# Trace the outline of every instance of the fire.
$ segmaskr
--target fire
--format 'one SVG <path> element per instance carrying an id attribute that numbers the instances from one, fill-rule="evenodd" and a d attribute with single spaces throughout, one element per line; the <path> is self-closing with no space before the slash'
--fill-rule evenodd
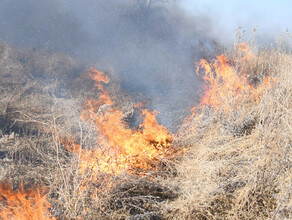
<path id="1" fill-rule="evenodd" d="M 96 82 L 96 86 L 101 93 L 98 100 L 88 100 L 82 113 L 81 118 L 87 122 L 93 122 L 98 135 L 96 142 L 96 148 L 92 150 L 80 149 L 79 145 L 74 144 L 74 152 L 80 153 L 81 162 L 80 163 L 80 170 L 83 175 L 87 169 L 112 175 L 117 175 L 126 172 L 134 174 L 141 173 L 144 171 L 156 169 L 155 167 L 159 161 L 170 153 L 173 136 L 163 126 L 158 124 L 156 117 L 157 112 L 153 112 L 146 109 L 141 109 L 143 121 L 137 130 L 133 130 L 125 127 L 123 120 L 123 112 L 113 107 L 114 103 L 109 94 L 103 87 L 102 83 L 106 84 L 110 79 L 101 72 L 91 68 L 88 75 Z"/>
<path id="2" fill-rule="evenodd" d="M 2 206 L 0 209 L 0 219 L 7 220 L 15 219 L 16 220 L 29 220 L 34 219 L 43 220 L 56 219 L 51 217 L 48 210 L 50 207 L 50 203 L 46 201 L 46 196 L 41 194 L 40 189 L 24 189 L 22 182 L 18 190 L 12 190 L 11 186 L 7 184 L 0 184 L 0 192 L 1 196 L 0 199 L 0 203 Z"/>
<path id="3" fill-rule="evenodd" d="M 274 80 L 267 76 L 263 80 L 261 84 L 256 86 L 250 84 L 246 75 L 239 75 L 229 59 L 227 59 L 225 55 L 220 55 L 211 62 L 206 61 L 208 60 L 202 59 L 197 65 L 197 74 L 199 74 L 200 70 L 203 70 L 204 74 L 202 77 L 206 84 L 205 91 L 200 103 L 203 108 L 206 106 L 210 106 L 216 109 L 221 108 L 225 111 L 228 109 L 224 105 L 224 103 L 228 103 L 230 97 L 239 101 L 247 100 L 253 100 L 257 102 L 259 101 L 260 95 L 266 88 L 269 88 Z M 240 44 L 235 48 L 243 54 L 241 58 L 243 61 L 247 61 L 253 59 L 253 55 L 246 44 Z"/>
<path id="4" fill-rule="evenodd" d="M 97 105 L 105 104 L 105 103 L 110 105 L 114 104 L 111 99 L 108 92 L 104 90 L 102 85 L 101 82 L 106 83 L 106 85 L 109 81 L 109 77 L 105 75 L 101 72 L 92 68 L 89 71 L 89 76 L 96 82 L 95 85 L 101 92 L 98 102 L 94 103 Z"/>

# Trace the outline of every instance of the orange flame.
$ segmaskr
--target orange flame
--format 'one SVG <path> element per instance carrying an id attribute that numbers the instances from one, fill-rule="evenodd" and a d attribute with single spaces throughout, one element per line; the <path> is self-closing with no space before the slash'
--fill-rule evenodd
<path id="1" fill-rule="evenodd" d="M 101 83 L 102 82 L 106 84 L 109 82 L 109 77 L 105 75 L 101 72 L 95 69 L 91 68 L 89 71 L 89 77 L 90 77 L 95 81 L 95 85 L 101 92 L 98 102 L 95 103 L 98 104 L 102 104 L 106 103 L 111 105 L 114 104 L 112 101 L 108 92 L 104 90 L 104 89 Z"/>
<path id="2" fill-rule="evenodd" d="M 21 182 L 19 189 L 14 191 L 8 184 L 0 184 L 0 203 L 2 206 L 0 209 L 0 219 L 7 220 L 33 220 L 31 219 L 45 220 L 56 219 L 51 217 L 48 210 L 51 204 L 46 201 L 46 196 L 41 195 L 40 189 L 30 189 L 24 190 L 23 184 Z"/>
<path id="3" fill-rule="evenodd" d="M 225 55 L 219 55 L 213 62 L 209 62 L 203 58 L 197 65 L 197 74 L 199 74 L 199 70 L 204 70 L 204 74 L 202 77 L 206 84 L 204 95 L 201 99 L 200 103 L 203 108 L 206 106 L 210 106 L 216 109 L 222 106 L 224 111 L 228 110 L 224 107 L 224 103 L 229 102 L 225 99 L 232 97 L 233 98 L 239 99 L 242 101 L 247 98 L 250 100 L 259 101 L 260 95 L 266 88 L 269 88 L 274 80 L 267 76 L 263 79 L 263 83 L 255 87 L 249 83 L 246 75 L 239 75 L 236 71 L 234 67 Z M 243 53 L 242 60 L 249 60 L 253 58 L 253 55 L 246 44 L 241 44 L 236 48 Z M 194 110 L 198 109 L 195 106 Z"/>
<path id="4" fill-rule="evenodd" d="M 142 171 L 155 169 L 155 165 L 170 152 L 171 146 L 172 136 L 166 128 L 158 124 L 156 117 L 156 112 L 152 112 L 146 109 L 142 111 L 143 121 L 138 130 L 132 130 L 124 126 L 123 117 L 123 112 L 111 107 L 114 103 L 111 98 L 108 92 L 104 90 L 102 83 L 108 83 L 109 79 L 101 72 L 94 69 L 90 69 L 89 76 L 96 81 L 96 86 L 101 93 L 99 100 L 89 100 L 82 113 L 81 118 L 88 122 L 93 122 L 98 133 L 97 144 L 98 146 L 93 150 L 80 149 L 79 145 L 75 145 L 75 153 L 80 152 L 81 163 L 80 164 L 80 170 L 82 174 L 88 169 L 104 173 L 116 175 L 126 172 L 133 173 L 141 173 Z"/>

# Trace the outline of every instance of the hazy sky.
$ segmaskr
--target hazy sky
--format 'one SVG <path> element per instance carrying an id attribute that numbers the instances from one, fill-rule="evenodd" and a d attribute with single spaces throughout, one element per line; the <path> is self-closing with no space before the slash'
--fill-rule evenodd
<path id="1" fill-rule="evenodd" d="M 193 14 L 201 13 L 211 15 L 214 24 L 213 28 L 214 33 L 221 33 L 224 31 L 225 35 L 217 36 L 223 40 L 228 41 L 233 38 L 234 38 L 237 27 L 241 27 L 247 31 L 251 31 L 253 27 L 258 26 L 258 30 L 257 32 L 260 40 L 273 39 L 277 34 L 284 33 L 288 29 L 291 33 L 292 27 L 292 0 L 223 0 L 219 1 L 213 0 L 182 0 L 182 4 Z"/>

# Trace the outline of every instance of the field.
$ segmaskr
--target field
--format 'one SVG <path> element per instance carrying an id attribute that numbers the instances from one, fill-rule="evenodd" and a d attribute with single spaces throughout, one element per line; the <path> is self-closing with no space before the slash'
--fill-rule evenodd
<path id="1" fill-rule="evenodd" d="M 189 111 L 182 123 L 176 125 L 176 132 L 171 132 L 157 122 L 155 111 L 149 110 L 137 97 L 122 90 L 117 79 L 112 73 L 101 70 L 97 66 L 89 67 L 70 57 L 52 52 L 25 50 L 10 46 L 2 41 L 0 45 L 0 192 L 0 219 L 177 219 L 292 219 L 292 115 L 292 56 L 285 41 L 281 41 L 274 47 L 261 49 L 252 43 L 238 42 L 231 48 L 222 50 L 199 61 L 194 64 L 194 73 L 199 75 L 202 82 L 201 101 Z"/>

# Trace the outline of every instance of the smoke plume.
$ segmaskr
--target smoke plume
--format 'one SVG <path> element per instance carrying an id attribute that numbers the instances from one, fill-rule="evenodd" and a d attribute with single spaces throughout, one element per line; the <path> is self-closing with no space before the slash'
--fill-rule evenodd
<path id="1" fill-rule="evenodd" d="M 88 0 L 84 1 L 74 0 L 69 1 L 65 0 L 25 0 L 1 0 L 0 5 L 0 37 L 11 44 L 26 48 L 45 49 L 61 52 L 76 57 L 89 65 L 95 65 L 106 71 L 111 71 L 119 77 L 125 91 L 141 93 L 152 101 L 152 108 L 161 112 L 160 118 L 164 124 L 170 125 L 175 114 L 179 114 L 190 105 L 194 104 L 198 96 L 198 80 L 195 75 L 193 57 L 199 55 L 196 49 L 199 40 L 208 41 L 211 25 L 206 16 L 200 15 L 196 17 L 188 14 L 181 8 L 179 3 L 172 1 L 150 1 L 152 4 L 145 0 Z"/>

